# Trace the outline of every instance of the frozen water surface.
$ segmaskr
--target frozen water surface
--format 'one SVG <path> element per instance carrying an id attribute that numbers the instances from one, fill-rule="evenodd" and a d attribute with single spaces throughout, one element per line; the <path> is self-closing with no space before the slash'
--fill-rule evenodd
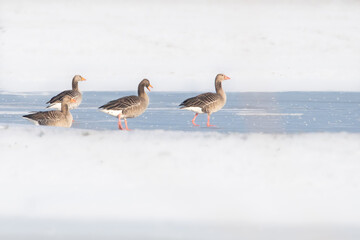
<path id="1" fill-rule="evenodd" d="M 227 102 L 224 108 L 212 115 L 211 122 L 216 128 L 206 128 L 206 114 L 199 115 L 196 121 L 201 127 L 193 127 L 191 123 L 194 113 L 186 110 L 179 110 L 178 105 L 187 98 L 200 94 L 195 92 L 154 92 L 148 93 L 151 102 L 145 113 L 137 118 L 128 120 L 130 129 L 165 130 L 202 131 L 212 131 L 228 133 L 232 132 L 247 133 L 255 132 L 274 133 L 328 132 L 360 132 L 360 93 L 354 92 L 289 92 L 267 93 L 239 93 L 233 92 L 227 93 Z M 83 101 L 79 108 L 71 111 L 75 120 L 72 128 L 104 130 L 115 130 L 117 126 L 117 119 L 98 110 L 99 106 L 119 97 L 135 94 L 134 92 L 83 92 Z M 32 111 L 45 111 L 46 102 L 57 92 L 6 93 L 0 92 L 0 123 L 32 124 L 26 120 L 20 117 Z"/>

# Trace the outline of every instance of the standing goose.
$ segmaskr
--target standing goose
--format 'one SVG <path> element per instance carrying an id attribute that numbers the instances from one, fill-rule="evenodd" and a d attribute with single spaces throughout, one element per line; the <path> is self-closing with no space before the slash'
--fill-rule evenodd
<path id="1" fill-rule="evenodd" d="M 193 126 L 200 126 L 195 123 L 195 120 L 199 113 L 207 113 L 208 115 L 207 123 L 207 127 L 215 126 L 210 124 L 210 115 L 215 112 L 219 110 L 225 105 L 226 101 L 226 95 L 222 87 L 222 81 L 230 79 L 230 78 L 223 74 L 218 74 L 215 79 L 215 85 L 216 93 L 212 93 L 210 92 L 201 94 L 197 96 L 187 99 L 180 104 L 181 108 L 179 109 L 184 109 L 192 111 L 196 113 L 192 120 Z"/>
<path id="2" fill-rule="evenodd" d="M 69 97 L 71 96 L 66 96 L 62 98 L 61 106 L 61 110 L 44 111 L 31 114 L 25 115 L 22 117 L 38 125 L 54 126 L 61 127 L 71 127 L 73 120 L 73 118 L 69 110 L 69 104 L 71 103 L 75 103 L 76 99 Z"/>
<path id="3" fill-rule="evenodd" d="M 133 118 L 138 116 L 142 114 L 146 109 L 149 103 L 149 99 L 144 89 L 145 86 L 150 92 L 150 87 L 153 88 L 148 79 L 143 79 L 138 86 L 138 96 L 133 95 L 131 96 L 126 96 L 109 102 L 103 106 L 99 107 L 100 111 L 107 113 L 118 118 L 118 129 L 123 130 L 121 122 L 122 117 L 125 123 L 125 129 L 129 131 L 127 124 L 127 118 Z"/>
<path id="4" fill-rule="evenodd" d="M 50 105 L 47 106 L 47 108 L 54 108 L 60 110 L 61 108 L 61 104 L 62 100 L 65 96 L 69 96 L 75 99 L 77 101 L 69 104 L 69 109 L 73 109 L 77 108 L 80 104 L 82 100 L 82 93 L 79 91 L 78 84 L 79 81 L 85 81 L 86 79 L 79 75 L 75 75 L 72 80 L 72 90 L 68 90 L 64 91 L 53 97 L 46 103 Z"/>

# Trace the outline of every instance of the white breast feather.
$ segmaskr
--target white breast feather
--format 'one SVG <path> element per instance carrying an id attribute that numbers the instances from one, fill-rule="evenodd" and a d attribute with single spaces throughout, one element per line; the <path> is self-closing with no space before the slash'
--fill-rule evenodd
<path id="1" fill-rule="evenodd" d="M 61 110 L 61 103 L 55 103 L 50 105 L 46 108 L 58 109 L 56 110 Z M 77 108 L 80 104 L 80 102 L 75 102 L 77 103 L 72 103 L 68 104 L 70 110 Z"/>
<path id="2" fill-rule="evenodd" d="M 203 112 L 200 107 L 186 107 L 181 109 L 184 109 L 195 112 L 196 113 L 203 113 Z"/>
<path id="3" fill-rule="evenodd" d="M 116 117 L 120 114 L 122 114 L 122 110 L 112 110 L 104 109 L 100 109 L 100 111 L 101 111 L 108 114 Z"/>
<path id="4" fill-rule="evenodd" d="M 46 108 L 50 108 L 60 110 L 61 108 L 61 103 L 55 103 L 50 105 Z"/>

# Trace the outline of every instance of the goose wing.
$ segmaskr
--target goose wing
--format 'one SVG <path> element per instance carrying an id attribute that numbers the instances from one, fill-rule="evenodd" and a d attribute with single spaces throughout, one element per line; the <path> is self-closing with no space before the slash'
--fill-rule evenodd
<path id="1" fill-rule="evenodd" d="M 45 111 L 43 112 L 39 112 L 31 114 L 25 115 L 22 117 L 27 118 L 36 121 L 40 124 L 42 125 L 46 125 L 50 122 L 57 121 L 59 121 L 64 118 L 64 116 L 62 112 L 58 111 Z"/>
<path id="2" fill-rule="evenodd" d="M 141 103 L 140 98 L 137 96 L 128 96 L 121 98 L 111 101 L 104 105 L 98 108 L 100 108 L 110 110 L 122 110 L 142 104 Z"/>
<path id="3" fill-rule="evenodd" d="M 206 107 L 206 106 L 216 102 L 217 101 L 221 99 L 220 95 L 213 93 L 207 92 L 209 93 L 204 93 L 194 97 L 190 98 L 187 99 L 180 104 L 181 108 L 193 107 L 197 107 L 202 108 Z"/>
<path id="4" fill-rule="evenodd" d="M 78 93 L 80 92 L 71 90 L 68 90 L 64 91 L 53 97 L 47 102 L 47 104 L 60 103 L 61 103 L 62 99 L 66 96 L 70 96 L 71 98 L 75 98 L 80 94 Z"/>

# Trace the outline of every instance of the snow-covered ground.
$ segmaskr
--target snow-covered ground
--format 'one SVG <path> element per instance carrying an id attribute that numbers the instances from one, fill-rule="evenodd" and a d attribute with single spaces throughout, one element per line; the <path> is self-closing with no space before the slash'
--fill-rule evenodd
<path id="1" fill-rule="evenodd" d="M 80 74 L 89 80 L 79 87 L 84 90 L 134 90 L 141 79 L 145 77 L 150 79 L 155 91 L 202 91 L 213 90 L 213 79 L 217 73 L 224 72 L 232 78 L 224 88 L 234 91 L 360 91 L 360 23 L 360 2 L 355 0 L 338 1 L 326 0 L 307 1 L 301 0 L 284 1 L 278 0 L 242 0 L 195 0 L 167 1 L 163 0 L 135 1 L 96 0 L 79 1 L 1 0 L 0 8 L 0 89 L 8 91 L 58 91 L 70 88 L 70 80 L 76 74 Z"/>
<path id="2" fill-rule="evenodd" d="M 0 222 L 6 223 L 0 230 L 2 236 L 27 236 L 24 240 L 36 236 L 58 237 L 67 234 L 71 237 L 93 235 L 94 239 L 106 239 L 111 236 L 125 236 L 129 239 L 238 239 L 246 236 L 255 239 L 307 239 L 358 239 L 360 223 L 360 135 L 348 133 L 320 133 L 291 135 L 281 134 L 230 134 L 171 131 L 145 131 L 139 130 L 130 132 L 69 129 L 1 124 L 0 129 L 0 147 L 1 157 L 0 180 Z M 310 238 L 297 234 L 303 227 Z"/>

